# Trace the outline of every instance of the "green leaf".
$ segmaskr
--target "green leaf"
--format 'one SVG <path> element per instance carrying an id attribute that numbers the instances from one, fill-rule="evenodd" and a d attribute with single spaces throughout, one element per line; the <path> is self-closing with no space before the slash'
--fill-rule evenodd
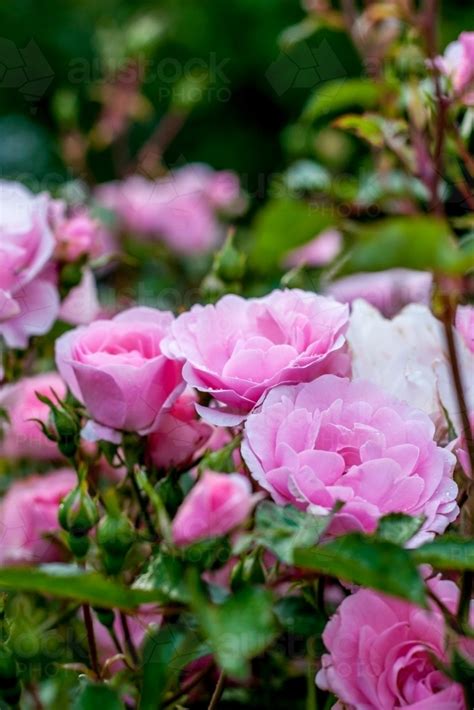
<path id="1" fill-rule="evenodd" d="M 411 551 L 412 557 L 417 564 L 425 563 L 433 566 L 439 569 L 464 571 L 465 570 L 474 570 L 474 540 L 470 538 L 464 538 L 451 534 L 447 534 L 423 545 Z"/>
<path id="2" fill-rule="evenodd" d="M 393 513 L 382 517 L 379 521 L 377 531 L 377 537 L 384 540 L 400 545 L 407 543 L 419 530 L 423 524 L 424 520 L 422 516 L 415 517 L 405 515 L 401 513 Z"/>
<path id="3" fill-rule="evenodd" d="M 158 630 L 154 630 L 147 635 L 143 648 L 143 677 L 139 710 L 157 710 L 161 707 L 166 691 L 177 679 L 181 670 L 195 659 L 206 653 L 198 636 L 195 632 L 187 630 L 178 625 L 167 624 Z"/>
<path id="4" fill-rule="evenodd" d="M 303 112 L 302 119 L 309 122 L 315 122 L 355 110 L 367 110 L 375 108 L 383 98 L 387 89 L 369 79 L 359 78 L 352 78 L 327 82 L 317 88 L 310 98 Z"/>
<path id="5" fill-rule="evenodd" d="M 73 565 L 61 564 L 49 564 L 44 566 L 32 567 L 6 567 L 0 569 L 0 589 L 7 591 L 22 591 L 73 600 L 80 603 L 89 603 L 94 606 L 127 610 L 136 608 L 142 604 L 153 602 L 164 602 L 168 599 L 158 590 L 149 591 L 131 589 L 109 580 L 95 572 L 87 572 Z"/>
<path id="6" fill-rule="evenodd" d="M 431 270 L 435 272 L 449 274 L 461 274 L 474 266 L 474 255 L 468 251 L 461 250 L 457 244 L 447 223 L 441 219 L 427 215 L 416 215 L 408 217 L 395 217 L 363 225 L 358 228 L 354 245 L 342 265 L 341 271 L 345 273 L 377 271 L 398 267 L 404 267 L 419 270 Z"/>
<path id="7" fill-rule="evenodd" d="M 264 273 L 278 268 L 284 254 L 290 250 L 308 242 L 316 235 L 337 222 L 337 216 L 328 209 L 320 209 L 305 202 L 288 199 L 270 201 L 259 213 L 254 223 L 253 240 L 249 257 L 249 264 L 256 270 Z"/>
<path id="8" fill-rule="evenodd" d="M 255 524 L 255 539 L 257 543 L 265 547 L 275 554 L 280 560 L 291 565 L 293 561 L 293 553 L 296 548 L 314 547 L 330 521 L 329 516 L 315 516 L 298 510 L 291 506 L 280 507 L 269 501 L 263 501 L 257 509 Z"/>
<path id="9" fill-rule="evenodd" d="M 422 606 L 426 606 L 426 601 L 424 585 L 413 560 L 408 551 L 390 542 L 377 540 L 376 538 L 354 533 L 336 539 L 330 542 L 311 549 L 297 549 L 294 554 L 294 563 L 298 566 L 320 572 L 350 582 L 378 590 L 390 595 L 406 599 Z"/>
<path id="10" fill-rule="evenodd" d="M 325 627 L 327 621 L 323 614 L 319 613 L 312 605 L 301 596 L 286 596 L 277 601 L 274 608 L 275 613 L 281 625 L 290 633 L 303 636 L 317 636 L 321 634 Z"/>
<path id="11" fill-rule="evenodd" d="M 276 636 L 277 632 L 276 621 L 272 611 L 273 599 L 269 591 L 258 587 L 242 589 L 221 604 L 213 604 L 208 601 L 198 583 L 193 584 L 193 608 L 202 630 L 206 637 L 220 667 L 231 677 L 246 678 L 249 672 L 249 660 L 263 652 Z"/>
<path id="12" fill-rule="evenodd" d="M 189 594 L 185 581 L 184 566 L 181 560 L 161 552 L 151 560 L 147 569 L 143 574 L 138 577 L 134 584 L 133 589 L 151 591 L 156 590 L 173 601 L 184 603 L 189 602 Z"/>
<path id="13" fill-rule="evenodd" d="M 367 113 L 362 115 L 354 114 L 348 114 L 340 117 L 333 122 L 333 126 L 342 130 L 348 131 L 365 141 L 370 145 L 377 148 L 381 148 L 387 144 L 389 148 L 393 140 L 402 134 L 408 134 L 408 124 L 403 120 L 387 120 L 377 114 L 371 113 Z M 398 149 L 405 151 L 404 145 L 398 140 L 397 143 Z M 409 153 L 405 156 L 409 159 Z"/>
<path id="14" fill-rule="evenodd" d="M 104 684 L 96 684 L 89 681 L 83 681 L 81 688 L 73 703 L 73 710 L 97 710 L 98 707 L 102 710 L 124 710 L 124 706 L 119 697 L 118 693 L 111 686 Z"/>

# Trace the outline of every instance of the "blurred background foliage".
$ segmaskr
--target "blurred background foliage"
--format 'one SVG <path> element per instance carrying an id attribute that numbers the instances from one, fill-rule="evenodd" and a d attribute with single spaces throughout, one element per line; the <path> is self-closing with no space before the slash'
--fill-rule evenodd
<path id="1" fill-rule="evenodd" d="M 164 158 L 167 166 L 196 161 L 206 162 L 217 168 L 231 168 L 239 172 L 244 187 L 257 201 L 266 195 L 271 176 L 288 163 L 288 158 L 304 156 L 308 151 L 302 136 L 288 128 L 297 119 L 314 84 L 331 78 L 357 76 L 362 70 L 357 54 L 344 31 L 300 24 L 306 15 L 296 0 L 234 0 L 228 4 L 211 0 L 161 0 L 157 2 L 104 0 L 100 3 L 90 0 L 17 0 L 0 7 L 0 173 L 4 176 L 40 182 L 41 190 L 82 172 L 69 156 L 79 149 L 71 146 L 65 151 L 62 137 L 75 126 L 83 135 L 92 130 L 105 104 L 114 99 L 107 91 L 108 81 L 126 57 L 135 59 L 144 78 L 141 98 L 121 96 L 132 115 L 125 141 L 110 146 L 96 131 L 90 140 L 86 178 L 90 182 L 107 180 L 117 176 L 119 156 L 134 156 L 160 120 L 171 109 L 188 114 L 185 127 L 171 143 Z M 474 12 L 464 0 L 445 3 L 441 40 L 443 46 L 468 26 Z M 340 152 L 357 161 L 357 151 L 348 140 L 325 135 L 321 145 L 326 163 L 337 159 Z M 320 56 L 308 62 L 307 48 L 319 48 Z"/>

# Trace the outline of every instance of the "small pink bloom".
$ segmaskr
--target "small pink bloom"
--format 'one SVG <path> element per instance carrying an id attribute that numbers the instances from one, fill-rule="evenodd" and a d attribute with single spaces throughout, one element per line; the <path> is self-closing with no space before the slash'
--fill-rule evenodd
<path id="1" fill-rule="evenodd" d="M 434 440 L 434 426 L 427 415 L 391 397 L 374 385 L 362 380 L 353 381 L 328 375 L 308 384 L 278 387 L 269 393 L 260 408 L 249 416 L 246 423 L 242 455 L 254 478 L 280 504 L 293 504 L 301 509 L 321 515 L 327 515 L 338 500 L 345 505 L 335 516 L 328 532 L 332 535 L 353 531 L 374 532 L 379 517 L 392 512 L 426 516 L 426 520 L 421 530 L 411 542 L 413 546 L 443 531 L 457 517 L 458 509 L 456 502 L 457 487 L 453 479 L 455 459 L 451 453 L 437 446 Z"/>
<path id="2" fill-rule="evenodd" d="M 186 545 L 202 539 L 224 535 L 242 523 L 249 515 L 256 501 L 256 497 L 252 495 L 250 483 L 247 478 L 238 473 L 230 474 L 224 474 L 206 471 L 197 482 L 180 507 L 174 519 L 172 528 L 174 542 L 178 545 Z"/>
<path id="3" fill-rule="evenodd" d="M 351 304 L 357 299 L 363 299 L 374 306 L 387 317 L 391 317 L 397 314 L 402 308 L 410 303 L 422 303 L 429 305 L 431 296 L 432 284 L 432 275 L 427 272 L 422 272 L 405 269 L 392 269 L 387 271 L 368 273 L 360 273 L 334 281 L 327 287 L 326 292 L 341 302 Z"/>
<path id="4" fill-rule="evenodd" d="M 87 211 L 83 210 L 64 219 L 55 229 L 56 247 L 56 254 L 57 258 L 63 261 L 73 262 L 91 253 L 99 227 L 97 221 L 91 218 Z"/>
<path id="5" fill-rule="evenodd" d="M 204 446 L 211 436 L 212 428 L 197 418 L 195 406 L 197 398 L 193 390 L 188 390 L 179 397 L 168 412 L 164 413 L 160 419 L 158 429 L 149 436 L 148 443 L 148 455 L 153 465 L 160 469 L 180 466 L 191 461 L 197 452 Z"/>
<path id="6" fill-rule="evenodd" d="M 285 264 L 289 267 L 298 267 L 306 264 L 311 267 L 320 267 L 324 266 L 333 260 L 340 253 L 343 243 L 342 235 L 336 229 L 328 229 L 318 235 L 308 243 L 288 253 L 285 258 Z"/>
<path id="7" fill-rule="evenodd" d="M 444 55 L 436 59 L 436 64 L 440 71 L 451 79 L 452 84 L 455 94 L 468 106 L 474 105 L 474 32 L 462 32 L 459 36 L 458 40 L 449 44 L 446 48 Z"/>
<path id="8" fill-rule="evenodd" d="M 0 504 L 0 565 L 42 563 L 60 561 L 63 557 L 60 547 L 46 536 L 59 531 L 58 512 L 59 505 L 63 498 L 73 489 L 77 482 L 77 476 L 72 470 L 62 469 L 50 474 L 34 476 L 13 483 Z"/>
<path id="9" fill-rule="evenodd" d="M 262 298 L 245 299 L 235 295 L 226 295 L 214 305 L 196 305 L 188 312 L 180 315 L 172 325 L 171 334 L 163 343 L 164 352 L 170 357 L 184 361 L 183 376 L 189 385 L 212 395 L 215 400 L 228 408 L 227 414 L 216 409 L 197 408 L 201 415 L 213 423 L 239 423 L 265 393 L 277 384 L 309 381 L 325 373 L 347 374 L 350 365 L 345 349 L 345 333 L 348 323 L 348 307 L 328 298 L 295 289 L 282 291 L 277 290 Z"/>
<path id="10" fill-rule="evenodd" d="M 433 656 L 443 663 L 449 662 L 446 644 L 447 629 L 442 613 L 432 601 L 429 610 L 424 610 L 405 601 L 394 599 L 373 591 L 362 589 L 343 601 L 327 625 L 323 635 L 323 640 L 328 653 L 322 656 L 322 668 L 315 679 L 318 686 L 335 694 L 347 710 L 379 710 L 393 708 L 411 708 L 415 710 L 466 710 L 462 687 L 437 669 Z M 447 607 L 452 613 L 456 613 L 460 591 L 454 582 L 437 578 L 428 581 L 429 588 Z M 474 642 L 465 640 L 462 645 L 462 654 L 474 660 Z M 471 621 L 474 622 L 474 602 L 471 606 Z"/>
<path id="11" fill-rule="evenodd" d="M 85 404 L 91 417 L 100 426 L 103 435 L 105 429 L 131 431 L 145 434 L 157 429 L 160 414 L 172 405 L 182 389 L 181 366 L 164 355 L 161 346 L 162 340 L 169 331 L 174 316 L 170 313 L 143 307 L 126 310 L 110 321 L 98 320 L 86 327 L 80 327 L 63 335 L 56 341 L 56 359 L 58 368 L 69 388 L 77 399 Z"/>
<path id="12" fill-rule="evenodd" d="M 45 274 L 46 267 L 51 263 L 54 247 L 54 239 L 48 221 L 49 199 L 47 195 L 34 195 L 20 183 L 0 181 L 0 336 L 3 336 L 8 346 L 14 348 L 26 348 L 30 336 L 45 334 L 52 326 L 59 310 L 59 296 L 55 285 L 49 276 Z"/>
<path id="13" fill-rule="evenodd" d="M 474 306 L 458 306 L 456 314 L 456 320 L 455 324 L 457 330 L 461 335 L 464 341 L 471 352 L 474 352 Z"/>
<path id="14" fill-rule="evenodd" d="M 26 458 L 41 460 L 54 460 L 62 458 L 55 443 L 48 440 L 44 435 L 38 423 L 31 420 L 38 420 L 47 425 L 50 411 L 49 407 L 38 400 L 36 391 L 54 401 L 53 389 L 61 399 L 66 393 L 66 387 L 60 376 L 55 373 L 47 373 L 24 379 L 12 385 L 6 385 L 0 389 L 0 406 L 6 410 L 9 417 L 9 423 L 5 423 L 3 427 L 3 438 L 0 438 L 0 456 L 15 460 Z"/>

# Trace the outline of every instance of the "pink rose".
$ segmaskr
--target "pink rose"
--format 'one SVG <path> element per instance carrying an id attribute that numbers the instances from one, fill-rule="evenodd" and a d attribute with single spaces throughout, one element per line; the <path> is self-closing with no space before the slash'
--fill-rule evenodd
<path id="1" fill-rule="evenodd" d="M 361 589 L 341 603 L 336 613 L 329 621 L 323 634 L 323 640 L 328 652 L 322 658 L 322 668 L 317 675 L 316 682 L 320 688 L 333 692 L 342 702 L 335 707 L 351 710 L 379 710 L 393 708 L 411 708 L 415 710 L 466 710 L 462 687 L 443 674 L 436 666 L 433 656 L 445 664 L 449 661 L 446 645 L 446 625 L 440 609 L 431 601 L 429 610 L 424 610 L 407 602 L 365 589 Z M 427 582 L 431 590 L 455 615 L 460 592 L 454 582 L 437 578 Z M 463 644 L 462 653 L 474 660 L 474 641 L 466 640 Z M 471 603 L 471 619 L 474 623 L 474 604 Z"/>
<path id="2" fill-rule="evenodd" d="M 289 252 L 285 258 L 285 265 L 289 267 L 298 267 L 306 264 L 311 267 L 320 267 L 324 266 L 333 260 L 341 251 L 343 244 L 343 239 L 341 233 L 334 229 L 328 229 L 318 235 L 308 243 Z"/>
<path id="3" fill-rule="evenodd" d="M 99 229 L 99 225 L 97 221 L 91 218 L 87 210 L 83 209 L 69 216 L 65 216 L 55 227 L 56 249 L 56 255 L 59 260 L 73 262 L 91 253 L 97 233 Z"/>
<path id="4" fill-rule="evenodd" d="M 457 330 L 461 335 L 465 343 L 471 352 L 474 352 L 474 306 L 458 306 L 456 313 L 456 320 L 455 325 Z"/>
<path id="5" fill-rule="evenodd" d="M 59 505 L 63 498 L 73 489 L 77 482 L 77 476 L 72 470 L 62 469 L 50 474 L 34 476 L 13 483 L 0 504 L 0 565 L 23 564 L 55 562 L 63 559 L 61 548 L 46 536 L 59 531 L 58 512 Z"/>
<path id="6" fill-rule="evenodd" d="M 345 352 L 345 333 L 348 323 L 348 308 L 331 299 L 294 289 L 282 291 L 277 290 L 262 298 L 245 299 L 235 295 L 226 295 L 214 305 L 196 305 L 190 311 L 179 316 L 172 325 L 171 334 L 163 343 L 164 352 L 169 356 L 184 361 L 183 375 L 188 384 L 213 396 L 215 400 L 227 406 L 227 416 L 221 411 L 198 407 L 198 411 L 212 423 L 239 423 L 265 393 L 277 384 L 305 382 L 327 373 L 348 374 L 349 360 Z"/>
<path id="7" fill-rule="evenodd" d="M 55 443 L 48 440 L 44 435 L 38 423 L 32 420 L 38 420 L 47 425 L 50 411 L 49 407 L 38 400 L 36 391 L 55 401 L 53 391 L 62 399 L 66 393 L 66 387 L 60 376 L 55 373 L 47 373 L 24 379 L 12 385 L 6 385 L 0 389 L 0 407 L 6 409 L 10 422 L 3 425 L 2 438 L 0 438 L 0 457 L 16 460 L 26 458 L 41 460 L 54 460 L 62 458 Z"/>
<path id="8" fill-rule="evenodd" d="M 128 309 L 109 321 L 99 320 L 86 327 L 80 327 L 67 333 L 56 341 L 56 361 L 59 370 L 73 395 L 84 404 L 98 427 L 89 427 L 86 432 L 93 438 L 95 433 L 100 439 L 108 436 L 117 442 L 120 438 L 110 430 L 123 430 L 146 434 L 156 429 L 162 411 L 171 406 L 182 388 L 181 366 L 163 355 L 161 345 L 163 338 L 169 331 L 173 318 L 171 313 L 143 307 Z"/>
<path id="9" fill-rule="evenodd" d="M 0 181 L 0 334 L 10 348 L 27 348 L 29 336 L 45 334 L 52 326 L 59 310 L 59 296 L 53 280 L 45 274 L 45 269 L 52 258 L 54 247 L 54 238 L 48 223 L 48 197 L 44 195 L 34 195 L 19 183 L 4 181 Z"/>
<path id="10" fill-rule="evenodd" d="M 178 545 L 187 545 L 202 539 L 225 535 L 244 521 L 248 516 L 256 501 L 256 497 L 252 495 L 250 483 L 247 478 L 238 473 L 226 474 L 205 471 L 179 508 L 172 525 L 173 541 Z"/>
<path id="11" fill-rule="evenodd" d="M 307 384 L 279 387 L 270 392 L 259 409 L 250 415 L 246 422 L 242 455 L 254 478 L 280 504 L 293 504 L 301 509 L 320 515 L 327 515 L 337 501 L 344 501 L 344 507 L 335 516 L 328 533 L 332 535 L 358 530 L 368 532 L 374 531 L 381 516 L 395 512 L 426 516 L 422 529 L 410 543 L 416 545 L 440 533 L 457 517 L 458 509 L 456 502 L 457 487 L 453 479 L 455 459 L 451 453 L 437 446 L 434 440 L 434 425 L 425 414 L 391 397 L 374 385 L 362 380 L 354 381 L 329 375 Z"/>
<path id="12" fill-rule="evenodd" d="M 431 297 L 432 283 L 432 275 L 427 272 L 422 272 L 405 269 L 392 269 L 387 271 L 368 273 L 360 273 L 334 281 L 326 288 L 326 292 L 341 302 L 351 304 L 358 298 L 363 299 L 374 306 L 387 317 L 391 317 L 397 314 L 402 308 L 410 303 L 422 303 L 429 305 Z"/>
<path id="13" fill-rule="evenodd" d="M 241 211 L 243 207 L 238 180 L 234 174 L 226 172 L 216 172 L 206 166 L 197 164 L 186 166 L 156 180 L 150 180 L 138 175 L 132 176 L 121 182 L 114 182 L 100 186 L 97 192 L 98 201 L 116 212 L 123 228 L 145 237 L 160 238 L 174 251 L 183 254 L 209 251 L 223 239 L 224 232 L 216 213 L 222 211 L 233 213 Z"/>
<path id="14" fill-rule="evenodd" d="M 148 441 L 148 454 L 152 464 L 160 469 L 180 466 L 192 460 L 194 456 L 205 444 L 211 436 L 212 428 L 197 418 L 195 406 L 197 398 L 193 391 L 189 390 L 180 396 L 168 412 L 164 413 L 160 420 L 158 428 L 154 433 L 150 434 Z"/>
<path id="15" fill-rule="evenodd" d="M 474 32 L 462 32 L 457 41 L 451 43 L 446 47 L 444 55 L 435 60 L 438 68 L 441 72 L 451 79 L 452 85 L 456 96 L 462 100 L 468 106 L 474 105 Z"/>

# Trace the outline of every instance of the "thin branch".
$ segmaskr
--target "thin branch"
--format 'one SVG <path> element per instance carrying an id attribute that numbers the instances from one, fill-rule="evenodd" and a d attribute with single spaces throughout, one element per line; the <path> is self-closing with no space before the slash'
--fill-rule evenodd
<path id="1" fill-rule="evenodd" d="M 209 703 L 208 710 L 214 710 L 217 708 L 225 686 L 225 675 L 223 671 L 221 671 L 220 675 L 218 680 L 213 694 Z"/>
<path id="2" fill-rule="evenodd" d="M 82 604 L 83 612 L 87 636 L 91 666 L 91 667 L 97 678 L 100 678 L 101 676 L 96 643 L 93 624 L 91 612 L 89 604 Z"/>

